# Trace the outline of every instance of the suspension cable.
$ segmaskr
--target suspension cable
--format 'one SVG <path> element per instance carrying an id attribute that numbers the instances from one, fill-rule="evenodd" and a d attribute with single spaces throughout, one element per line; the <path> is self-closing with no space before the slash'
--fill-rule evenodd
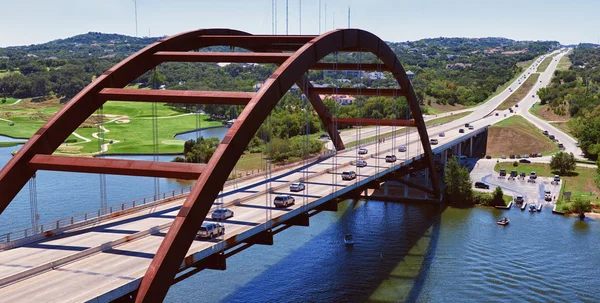
<path id="1" fill-rule="evenodd" d="M 39 213 L 37 201 L 37 191 L 36 178 L 36 174 L 34 173 L 32 177 L 29 181 L 30 207 L 31 223 L 32 229 L 34 234 L 38 232 L 39 228 Z"/>
<path id="2" fill-rule="evenodd" d="M 98 133 L 97 132 L 98 145 L 98 149 L 99 151 L 97 156 L 102 158 L 105 151 L 104 149 L 109 147 L 105 143 L 105 127 L 103 126 L 104 118 L 103 110 L 103 106 L 101 106 L 97 112 L 97 127 Z M 106 178 L 106 174 L 99 174 L 100 199 L 100 214 L 106 214 L 107 204 Z"/>
<path id="3" fill-rule="evenodd" d="M 158 163 L 159 159 L 159 148 L 158 143 L 159 145 L 158 120 L 158 110 L 156 102 L 152 102 L 152 123 L 153 145 L 153 161 Z M 155 199 L 153 200 L 158 200 L 160 197 L 160 180 L 157 176 L 153 178 L 154 184 L 154 191 Z M 154 74 L 153 81 L 153 89 L 157 89 L 157 71 L 155 67 L 153 70 Z"/>

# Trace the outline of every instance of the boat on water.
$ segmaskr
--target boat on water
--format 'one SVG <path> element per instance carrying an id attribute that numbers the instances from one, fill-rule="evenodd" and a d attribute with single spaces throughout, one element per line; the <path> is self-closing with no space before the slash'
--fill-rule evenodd
<path id="1" fill-rule="evenodd" d="M 533 203 L 529 205 L 529 212 L 535 212 L 537 211 L 537 207 L 535 203 L 534 205 Z"/>
<path id="2" fill-rule="evenodd" d="M 344 238 L 344 241 L 346 245 L 352 245 L 354 244 L 354 240 L 352 234 L 346 234 Z"/>
<path id="3" fill-rule="evenodd" d="M 505 217 L 506 218 L 503 218 L 497 221 L 497 224 L 500 225 L 508 225 L 510 221 L 509 219 Z"/>

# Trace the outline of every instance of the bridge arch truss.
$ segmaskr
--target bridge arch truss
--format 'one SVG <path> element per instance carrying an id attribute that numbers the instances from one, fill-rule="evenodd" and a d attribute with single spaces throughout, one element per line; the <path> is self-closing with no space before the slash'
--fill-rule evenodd
<path id="1" fill-rule="evenodd" d="M 337 150 L 345 149 L 335 124 L 357 124 L 353 119 L 337 119 L 330 114 L 319 96 L 320 93 L 330 93 L 333 89 L 313 88 L 305 75 L 310 70 L 357 70 L 390 71 L 398 83 L 400 89 L 361 89 L 363 95 L 403 96 L 407 99 L 413 120 L 388 120 L 362 119 L 362 124 L 375 123 L 379 125 L 416 126 L 423 148 L 424 160 L 429 170 L 434 196 L 439 199 L 439 186 L 425 124 L 412 86 L 401 63 L 386 43 L 371 33 L 357 29 L 334 30 L 319 36 L 281 36 L 255 35 L 231 29 L 204 29 L 184 33 L 163 39 L 137 52 L 105 72 L 72 99 L 40 129 L 31 138 L 0 172 L 0 213 L 2 213 L 37 170 L 49 170 L 192 179 L 197 180 L 159 248 L 140 285 L 136 301 L 156 301 L 164 297 L 199 227 L 248 143 L 279 101 L 294 84 L 304 91 L 331 137 Z M 244 109 L 219 145 L 208 164 L 168 163 L 52 156 L 58 147 L 89 117 L 108 100 L 126 101 L 245 105 Z M 173 61 L 186 62 L 233 62 L 278 64 L 277 68 L 256 93 L 147 90 L 122 89 L 140 76 L 161 63 Z M 319 62 L 328 54 L 349 51 L 372 52 L 383 64 L 336 64 Z M 243 48 L 253 52 L 210 53 L 194 51 L 209 46 L 226 46 Z M 339 93 L 358 94 L 357 89 L 338 89 Z"/>

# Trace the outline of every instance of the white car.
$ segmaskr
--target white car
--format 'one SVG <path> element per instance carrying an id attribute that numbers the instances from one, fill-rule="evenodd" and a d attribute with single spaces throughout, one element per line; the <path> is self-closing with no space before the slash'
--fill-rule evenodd
<path id="1" fill-rule="evenodd" d="M 212 219 L 219 220 L 225 220 L 234 216 L 234 212 L 228 209 L 224 208 L 223 209 L 219 209 L 215 210 L 212 214 Z"/>
<path id="2" fill-rule="evenodd" d="M 406 147 L 404 146 L 400 146 L 398 149 L 399 152 L 406 152 Z"/>
<path id="3" fill-rule="evenodd" d="M 361 148 L 358 150 L 358 154 L 367 154 L 368 152 L 369 151 L 365 148 Z"/>
<path id="4" fill-rule="evenodd" d="M 303 183 L 297 182 L 299 183 L 294 183 L 290 185 L 290 191 L 295 192 L 299 192 L 304 190 L 305 189 L 305 185 Z"/>
<path id="5" fill-rule="evenodd" d="M 287 207 L 295 204 L 295 200 L 292 196 L 288 195 L 279 195 L 274 199 L 274 203 L 276 207 Z"/>
<path id="6" fill-rule="evenodd" d="M 397 159 L 395 155 L 388 155 L 385 157 L 385 161 L 389 163 L 397 162 L 396 161 Z"/>

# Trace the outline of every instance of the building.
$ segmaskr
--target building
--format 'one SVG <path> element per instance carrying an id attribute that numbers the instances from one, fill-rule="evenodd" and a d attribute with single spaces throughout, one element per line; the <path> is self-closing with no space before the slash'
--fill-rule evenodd
<path id="1" fill-rule="evenodd" d="M 414 72 L 413 72 L 409 70 L 409 71 L 406 72 L 408 79 L 413 79 L 415 75 Z"/>
<path id="2" fill-rule="evenodd" d="M 452 64 L 448 64 L 446 65 L 446 69 L 462 69 L 473 66 L 471 65 L 473 64 L 467 63 L 468 64 L 463 63 L 456 63 Z"/>
<path id="3" fill-rule="evenodd" d="M 371 72 L 367 74 L 366 73 L 366 78 L 370 79 L 371 80 L 376 80 L 380 79 L 385 80 L 386 78 L 383 72 Z"/>
<path id="4" fill-rule="evenodd" d="M 356 99 L 355 97 L 349 95 L 333 94 L 331 95 L 319 95 L 322 100 L 328 99 L 332 99 L 333 100 L 340 105 L 352 105 Z"/>

